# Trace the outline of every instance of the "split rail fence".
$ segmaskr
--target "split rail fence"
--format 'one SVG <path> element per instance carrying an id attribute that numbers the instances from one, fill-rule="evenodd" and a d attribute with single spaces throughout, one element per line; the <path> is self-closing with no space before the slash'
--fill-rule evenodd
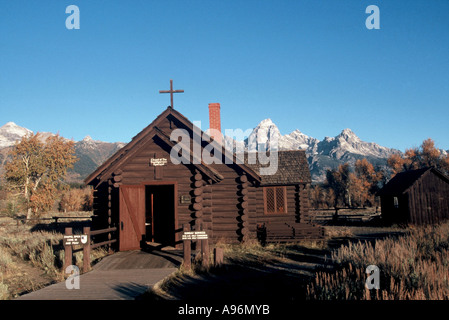
<path id="1" fill-rule="evenodd" d="M 65 256 L 64 261 L 64 271 L 68 266 L 73 264 L 73 254 L 80 251 L 83 251 L 83 272 L 88 272 L 91 268 L 91 260 L 90 258 L 91 250 L 99 247 L 107 245 L 111 251 L 111 244 L 117 242 L 117 239 L 112 239 L 112 233 L 118 230 L 114 227 L 97 230 L 91 230 L 90 227 L 83 227 L 83 234 L 87 236 L 87 242 L 82 247 L 74 250 L 72 245 L 64 245 Z M 108 234 L 108 240 L 97 243 L 93 243 L 92 237 L 101 234 Z M 65 236 L 73 235 L 73 231 L 71 227 L 67 227 L 65 230 Z"/>
<path id="2" fill-rule="evenodd" d="M 83 235 L 87 236 L 87 241 L 81 248 L 73 249 L 73 244 L 65 244 L 64 247 L 65 256 L 64 261 L 64 271 L 68 266 L 73 264 L 73 254 L 80 251 L 83 251 L 83 272 L 88 272 L 91 268 L 91 260 L 90 258 L 91 250 L 103 246 L 108 245 L 110 250 L 110 245 L 118 241 L 116 239 L 112 239 L 112 233 L 118 230 L 116 227 L 109 228 L 98 230 L 91 230 L 90 227 L 83 227 Z M 208 238 L 205 239 L 195 240 L 183 240 L 183 266 L 186 268 L 191 268 L 192 255 L 192 251 L 191 247 L 192 241 L 197 241 L 200 245 L 200 251 L 202 260 L 202 264 L 204 267 L 208 267 L 210 262 L 210 251 Z M 223 263 L 223 248 L 214 248 L 213 252 L 214 256 L 214 266 L 218 266 Z M 93 243 L 92 237 L 101 234 L 108 234 L 108 240 L 97 243 Z M 64 236 L 73 236 L 73 231 L 71 227 L 66 227 Z M 183 232 L 190 232 L 191 228 L 189 224 L 183 226 Z M 202 227 L 199 231 L 205 231 Z"/>

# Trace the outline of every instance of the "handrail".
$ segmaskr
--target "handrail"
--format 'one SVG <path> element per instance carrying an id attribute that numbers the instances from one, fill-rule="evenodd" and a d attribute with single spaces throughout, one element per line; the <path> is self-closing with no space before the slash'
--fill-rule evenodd
<path id="1" fill-rule="evenodd" d="M 117 230 L 117 228 L 116 227 L 112 227 L 110 228 L 95 230 L 93 230 L 89 233 L 92 235 L 97 235 L 105 233 L 113 232 Z"/>
<path id="2" fill-rule="evenodd" d="M 24 222 L 29 221 L 51 220 L 54 220 L 54 224 L 55 222 L 57 224 L 59 219 L 69 219 L 73 220 L 82 219 L 91 219 L 96 216 L 83 216 L 79 217 L 73 216 L 74 217 L 68 216 L 54 216 L 50 217 L 43 217 L 37 218 L 15 217 L 12 219 L 17 220 L 17 224 L 20 221 Z"/>
<path id="3" fill-rule="evenodd" d="M 91 231 L 89 227 L 84 227 L 82 232 L 87 235 L 88 239 L 87 243 L 83 245 L 81 249 L 73 249 L 71 244 L 64 245 L 65 257 L 64 266 L 64 270 L 68 265 L 72 265 L 73 253 L 83 250 L 83 268 L 85 272 L 90 270 L 91 261 L 90 260 L 90 254 L 91 250 L 105 245 L 109 245 L 113 243 L 117 242 L 117 239 L 111 239 L 111 233 L 118 230 L 116 227 L 112 227 L 104 229 L 95 230 Z M 92 243 L 92 236 L 108 233 L 108 240 L 102 242 L 96 243 Z M 65 235 L 68 236 L 72 235 L 72 228 L 68 227 L 65 230 Z"/>

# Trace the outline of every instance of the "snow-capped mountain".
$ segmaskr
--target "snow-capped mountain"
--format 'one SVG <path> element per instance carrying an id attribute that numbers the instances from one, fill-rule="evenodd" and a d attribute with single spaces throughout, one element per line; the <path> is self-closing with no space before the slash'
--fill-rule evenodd
<path id="1" fill-rule="evenodd" d="M 276 144 L 280 142 L 281 137 L 282 137 L 278 128 L 272 121 L 271 119 L 266 119 L 261 121 L 258 126 L 254 128 L 252 132 L 246 140 L 246 146 L 248 150 L 256 150 L 261 144 L 265 144 L 266 149 L 272 148 L 276 149 L 280 148 Z"/>
<path id="2" fill-rule="evenodd" d="M 25 136 L 33 133 L 33 131 L 23 127 L 19 126 L 13 122 L 7 122 L 4 126 L 0 127 L 0 149 L 14 146 L 15 142 L 21 140 Z M 39 140 L 43 142 L 50 136 L 55 136 L 55 134 L 48 132 L 39 132 Z"/>
<path id="3" fill-rule="evenodd" d="M 313 137 L 308 136 L 299 130 L 283 135 L 271 119 L 265 119 L 258 124 L 244 141 L 239 141 L 239 137 L 231 137 L 225 136 L 224 140 L 227 144 L 234 143 L 234 150 L 254 150 L 262 145 L 267 149 L 271 147 L 281 150 L 293 150 L 302 149 L 306 151 L 313 181 L 324 181 L 326 169 L 335 168 L 346 161 L 352 164 L 358 159 L 366 158 L 375 165 L 385 166 L 387 158 L 394 153 L 400 153 L 400 151 L 384 147 L 372 142 L 362 141 L 351 129 L 345 129 L 335 137 L 326 137 L 321 141 Z M 81 180 L 93 171 L 114 153 L 126 144 L 122 143 L 111 143 L 94 140 L 87 135 L 83 140 L 75 142 L 75 149 L 76 155 L 79 159 L 72 171 L 72 178 Z M 5 148 L 13 146 L 15 142 L 33 131 L 19 126 L 11 121 L 0 128 L 0 169 L 5 162 L 7 153 Z M 47 137 L 53 133 L 42 133 L 42 139 Z"/>
<path id="4" fill-rule="evenodd" d="M 5 126 L 0 127 L 0 148 L 4 148 L 14 146 L 15 142 L 19 140 L 24 136 L 32 133 L 32 131 L 28 129 L 19 126 L 13 122 L 9 122 L 4 125 Z"/>
<path id="5" fill-rule="evenodd" d="M 312 154 L 317 152 L 319 140 L 315 138 L 306 135 L 297 129 L 291 133 L 281 137 L 281 144 L 283 149 L 290 150 L 302 149 L 307 151 Z"/>
<path id="6" fill-rule="evenodd" d="M 321 141 L 315 138 L 308 136 L 297 129 L 289 134 L 282 136 L 277 126 L 269 119 L 265 119 L 258 124 L 246 140 L 246 148 L 255 150 L 257 144 L 265 144 L 266 149 L 277 141 L 279 150 L 290 150 L 301 149 L 305 150 L 310 154 L 324 154 L 336 159 L 343 159 L 348 154 L 359 154 L 365 156 L 371 156 L 383 158 L 387 157 L 392 154 L 392 149 L 387 148 L 371 142 L 364 142 L 350 129 L 344 129 L 340 134 L 335 137 L 326 137 Z"/>
<path id="7" fill-rule="evenodd" d="M 326 169 L 331 168 L 335 168 L 340 164 L 346 162 L 353 164 L 358 159 L 366 158 L 376 165 L 385 166 L 387 158 L 394 153 L 400 153 L 400 151 L 384 147 L 372 142 L 368 142 L 362 141 L 351 129 L 344 129 L 340 134 L 335 137 L 326 137 L 321 141 L 313 137 L 309 137 L 298 129 L 287 135 L 281 135 L 280 131 L 271 119 L 265 119 L 256 126 L 246 140 L 243 142 L 246 150 L 256 150 L 264 146 L 266 151 L 271 147 L 280 150 L 293 150 L 302 149 L 306 151 L 313 180 L 318 181 L 324 180 Z"/>
<path id="8" fill-rule="evenodd" d="M 317 153 L 322 154 L 326 154 L 336 159 L 344 159 L 346 155 L 355 154 L 363 155 L 367 157 L 369 156 L 381 158 L 386 158 L 396 151 L 379 145 L 375 143 L 362 141 L 353 131 L 347 128 L 343 130 L 340 134 L 333 138 L 326 137 L 324 140 L 319 142 L 317 146 Z"/>
<path id="9" fill-rule="evenodd" d="M 126 144 L 120 142 L 112 143 L 94 140 L 89 136 L 86 136 L 83 140 L 75 142 L 75 154 L 79 159 L 79 161 L 75 163 L 74 167 L 69 173 L 71 181 L 80 181 L 93 171 L 114 153 Z M 19 126 L 13 122 L 9 122 L 0 128 L 0 173 L 2 172 L 2 168 L 6 160 L 9 148 L 14 146 L 15 142 L 20 140 L 25 136 L 29 134 L 33 134 L 33 131 Z M 49 132 L 42 132 L 40 135 L 41 140 L 45 141 L 49 136 L 56 135 Z"/>

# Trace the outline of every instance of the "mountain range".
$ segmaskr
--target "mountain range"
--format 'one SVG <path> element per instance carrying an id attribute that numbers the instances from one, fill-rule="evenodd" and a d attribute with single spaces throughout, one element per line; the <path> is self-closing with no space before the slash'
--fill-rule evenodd
<path id="1" fill-rule="evenodd" d="M 267 150 L 272 144 L 272 142 L 277 140 L 278 150 L 293 150 L 302 149 L 306 151 L 313 182 L 321 182 L 325 180 L 326 170 L 336 168 L 341 164 L 347 162 L 352 165 L 359 159 L 367 158 L 374 166 L 382 167 L 386 166 L 388 157 L 395 153 L 401 153 L 399 150 L 387 148 L 379 145 L 373 142 L 367 142 L 363 141 L 349 128 L 342 130 L 340 134 L 334 137 L 326 137 L 321 141 L 313 137 L 308 136 L 297 129 L 289 134 L 282 136 L 277 126 L 273 123 L 271 119 L 265 119 L 258 124 L 249 136 L 244 142 L 244 147 L 250 150 L 256 148 L 255 143 L 265 143 Z"/>
<path id="2" fill-rule="evenodd" d="M 307 136 L 298 129 L 286 135 L 282 135 L 271 119 L 265 119 L 256 126 L 246 140 L 237 142 L 246 149 L 251 149 L 255 147 L 255 143 L 264 143 L 267 149 L 277 140 L 279 150 L 293 150 L 302 149 L 306 151 L 313 182 L 324 181 L 326 169 L 335 168 L 340 164 L 347 162 L 354 164 L 357 159 L 367 158 L 372 163 L 377 166 L 385 166 L 388 156 L 401 151 L 381 146 L 375 143 L 362 141 L 351 129 L 345 129 L 338 135 L 334 137 L 326 137 L 322 140 Z M 68 181 L 80 182 L 119 149 L 123 147 L 126 143 L 118 142 L 112 143 L 94 140 L 90 136 L 86 136 L 83 140 L 75 142 L 75 152 L 79 160 L 68 174 Z M 26 135 L 32 133 L 31 130 L 21 127 L 13 122 L 9 122 L 0 128 L 0 174 L 6 159 L 6 155 L 16 142 Z M 44 139 L 54 133 L 43 132 L 40 136 Z M 225 137 L 225 141 L 229 141 L 230 137 Z"/>
<path id="3" fill-rule="evenodd" d="M 72 182 L 80 182 L 117 151 L 127 144 L 119 142 L 112 143 L 94 140 L 91 137 L 87 135 L 83 140 L 75 142 L 75 154 L 79 160 L 75 164 L 73 169 L 69 170 L 67 177 L 67 181 Z M 0 175 L 7 158 L 7 154 L 14 145 L 16 141 L 21 140 L 25 135 L 34 133 L 30 130 L 19 126 L 13 122 L 9 122 L 0 128 Z M 41 141 L 43 141 L 49 136 L 55 134 L 47 132 L 40 132 Z"/>

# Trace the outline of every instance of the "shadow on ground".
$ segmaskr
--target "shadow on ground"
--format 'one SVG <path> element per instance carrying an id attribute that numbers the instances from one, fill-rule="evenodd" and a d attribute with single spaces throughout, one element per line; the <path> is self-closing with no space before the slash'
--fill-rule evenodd
<path id="1" fill-rule="evenodd" d="M 256 254 L 248 254 L 243 258 L 227 258 L 225 264 L 219 267 L 212 267 L 207 271 L 199 271 L 195 274 L 183 273 L 175 276 L 164 283 L 160 287 L 145 293 L 138 299 L 154 301 L 167 300 L 206 301 L 212 302 L 223 301 L 256 301 L 260 303 L 264 301 L 300 301 L 306 299 L 307 285 L 313 279 L 315 270 L 326 263 L 327 250 L 311 249 L 298 247 L 288 252 L 283 252 L 281 256 L 274 255 L 270 258 L 261 258 Z"/>
<path id="2" fill-rule="evenodd" d="M 148 290 L 148 286 L 135 283 L 128 283 L 126 284 L 122 284 L 113 286 L 112 289 L 116 291 L 123 299 L 134 299 L 138 297 Z"/>
<path id="3" fill-rule="evenodd" d="M 348 236 L 335 237 L 326 241 L 326 245 L 313 247 L 291 244 L 279 251 L 271 251 L 269 256 L 258 256 L 258 252 L 241 254 L 233 258 L 227 257 L 223 266 L 194 274 L 185 272 L 179 273 L 138 298 L 152 301 L 171 300 L 220 302 L 221 301 L 246 301 L 251 300 L 259 302 L 270 301 L 303 301 L 307 299 L 307 285 L 314 280 L 316 271 L 329 270 L 334 267 L 331 258 L 332 251 L 351 242 L 367 241 L 374 244 L 376 240 L 392 237 L 400 237 L 407 233 L 407 229 L 395 228 L 389 229 L 382 225 L 377 226 L 372 223 L 347 226 L 353 229 Z"/>

